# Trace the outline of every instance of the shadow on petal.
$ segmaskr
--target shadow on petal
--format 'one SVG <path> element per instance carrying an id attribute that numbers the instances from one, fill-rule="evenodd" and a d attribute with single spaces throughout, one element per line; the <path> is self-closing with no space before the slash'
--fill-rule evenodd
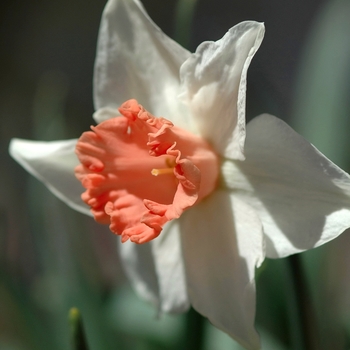
<path id="1" fill-rule="evenodd" d="M 252 349 L 259 349 L 259 337 L 254 328 L 255 308 L 255 287 L 254 276 L 255 268 L 263 259 L 263 236 L 261 224 L 253 209 L 240 200 L 223 191 L 217 191 L 187 212 L 181 220 L 181 230 L 186 273 L 189 294 L 191 303 L 196 310 L 208 318 L 215 326 L 224 331 L 247 348 Z"/>
<path id="2" fill-rule="evenodd" d="M 121 243 L 118 239 L 117 241 L 122 263 L 124 270 L 132 285 L 140 296 L 153 304 L 157 307 L 160 305 L 159 294 L 159 289 L 151 245 L 149 243 L 140 245 L 130 242 Z"/>

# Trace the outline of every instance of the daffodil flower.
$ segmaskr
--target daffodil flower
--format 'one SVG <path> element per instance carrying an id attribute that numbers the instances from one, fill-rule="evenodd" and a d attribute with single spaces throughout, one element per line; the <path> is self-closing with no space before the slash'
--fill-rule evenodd
<path id="1" fill-rule="evenodd" d="M 57 196 L 73 208 L 109 225 L 111 230 L 123 238 L 119 247 L 124 269 L 140 295 L 157 305 L 160 312 L 179 312 L 187 310 L 190 304 L 217 327 L 230 335 L 248 349 L 259 349 L 260 339 L 254 327 L 255 307 L 255 268 L 261 264 L 265 257 L 280 258 L 318 246 L 336 237 L 350 226 L 350 177 L 282 121 L 270 115 L 261 115 L 245 125 L 245 98 L 247 69 L 263 38 L 265 25 L 251 21 L 241 23 L 230 29 L 219 41 L 202 43 L 194 53 L 190 53 L 166 36 L 151 20 L 138 0 L 109 0 L 103 14 L 99 36 L 94 78 L 95 126 L 78 140 L 42 142 L 15 139 L 10 144 L 10 154 L 26 169 L 44 183 Z"/>

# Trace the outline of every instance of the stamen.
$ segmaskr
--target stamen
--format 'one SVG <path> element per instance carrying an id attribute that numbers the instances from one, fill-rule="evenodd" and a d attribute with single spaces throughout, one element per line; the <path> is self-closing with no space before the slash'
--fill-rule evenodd
<path id="1" fill-rule="evenodd" d="M 156 169 L 152 169 L 151 172 L 152 175 L 155 176 L 169 174 L 173 174 L 173 171 L 176 164 L 175 158 L 166 158 L 165 161 L 167 168 Z"/>
<path id="2" fill-rule="evenodd" d="M 162 175 L 167 174 L 173 173 L 173 168 L 165 168 L 161 169 L 152 169 L 151 174 L 154 176 Z"/>

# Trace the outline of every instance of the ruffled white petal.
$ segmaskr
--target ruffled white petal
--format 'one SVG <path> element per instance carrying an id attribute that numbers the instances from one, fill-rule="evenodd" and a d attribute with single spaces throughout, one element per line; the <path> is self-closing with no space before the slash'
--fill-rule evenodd
<path id="1" fill-rule="evenodd" d="M 94 80 L 94 100 L 96 109 L 108 107 L 117 108 L 128 99 L 134 98 L 154 115 L 169 119 L 177 125 L 186 126 L 187 113 L 185 108 L 176 98 L 179 92 L 179 70 L 182 63 L 189 57 L 190 53 L 164 34 L 152 21 L 146 13 L 141 3 L 137 0 L 109 0 L 104 10 L 100 27 L 95 65 Z"/>
<path id="2" fill-rule="evenodd" d="M 223 167 L 224 176 L 228 187 L 236 190 L 237 194 L 256 210 L 262 222 L 266 236 L 267 256 L 273 258 L 282 257 L 316 247 L 335 238 L 350 226 L 350 176 L 329 160 L 313 146 L 282 121 L 270 115 L 263 115 L 254 119 L 247 125 L 246 158 L 245 162 L 226 162 Z"/>
<path id="3" fill-rule="evenodd" d="M 133 287 L 140 297 L 150 302 L 158 308 L 160 307 L 159 290 L 158 282 L 154 262 L 151 244 L 148 243 L 140 245 L 128 241 L 122 244 L 118 238 L 118 248 L 120 255 L 122 265 L 125 273 Z"/>
<path id="4" fill-rule="evenodd" d="M 189 300 L 187 292 L 186 282 L 184 268 L 180 238 L 179 226 L 177 221 L 173 221 L 168 223 L 158 238 L 152 241 L 152 247 L 156 272 L 158 277 L 158 281 L 160 301 L 160 311 L 165 312 L 183 312 L 189 309 Z"/>
<path id="5" fill-rule="evenodd" d="M 75 178 L 74 169 L 79 163 L 79 162 L 74 152 L 77 139 L 59 141 L 43 142 L 18 139 L 12 139 L 9 149 L 10 155 L 30 173 L 45 184 L 50 191 L 72 208 L 80 212 L 91 216 L 90 210 L 81 199 L 80 197 L 84 190 L 79 181 Z"/>
<path id="6" fill-rule="evenodd" d="M 229 30 L 222 39 L 215 42 L 205 42 L 200 45 L 197 50 L 183 65 L 180 72 L 182 87 L 181 97 L 188 106 L 202 136 L 211 142 L 218 153 L 228 158 L 235 159 L 244 159 L 245 123 L 246 77 L 248 68 L 253 57 L 260 45 L 264 35 L 264 24 L 248 21 L 239 24 Z"/>
<path id="7" fill-rule="evenodd" d="M 180 220 L 181 224 L 183 248 L 189 295 L 191 303 L 196 310 L 208 318 L 217 327 L 230 335 L 248 349 L 256 349 L 260 348 L 258 335 L 254 328 L 255 306 L 255 284 L 254 279 L 255 267 L 260 265 L 264 258 L 264 241 L 261 223 L 253 209 L 248 205 L 226 191 L 216 191 L 203 201 L 186 212 Z"/>

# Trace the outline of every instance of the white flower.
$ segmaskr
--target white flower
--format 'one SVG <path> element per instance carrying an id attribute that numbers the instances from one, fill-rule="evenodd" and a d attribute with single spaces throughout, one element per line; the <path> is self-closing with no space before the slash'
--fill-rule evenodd
<path id="1" fill-rule="evenodd" d="M 255 268 L 261 264 L 265 257 L 278 258 L 316 247 L 336 237 L 350 226 L 350 177 L 335 165 L 282 121 L 270 115 L 259 116 L 247 125 L 247 138 L 245 131 L 245 97 L 247 69 L 262 40 L 264 32 L 263 23 L 243 22 L 232 28 L 218 42 L 203 42 L 193 55 L 167 37 L 150 19 L 138 0 L 109 0 L 103 14 L 99 37 L 94 79 L 95 119 L 97 123 L 115 116 L 116 110 L 124 101 L 135 98 L 154 115 L 165 117 L 178 126 L 206 139 L 222 159 L 220 184 L 213 193 L 184 212 L 181 217 L 166 224 L 160 236 L 149 243 L 140 245 L 129 242 L 119 245 L 121 257 L 126 271 L 137 291 L 144 297 L 158 305 L 160 311 L 185 311 L 191 303 L 197 311 L 208 317 L 213 324 L 230 335 L 248 349 L 260 348 L 259 336 L 254 328 L 255 306 Z M 80 198 L 83 190 L 74 175 L 74 169 L 79 163 L 74 151 L 77 140 L 42 142 L 15 139 L 10 144 L 10 154 L 26 169 L 44 183 L 57 196 L 73 208 L 88 215 L 90 211 Z"/>

